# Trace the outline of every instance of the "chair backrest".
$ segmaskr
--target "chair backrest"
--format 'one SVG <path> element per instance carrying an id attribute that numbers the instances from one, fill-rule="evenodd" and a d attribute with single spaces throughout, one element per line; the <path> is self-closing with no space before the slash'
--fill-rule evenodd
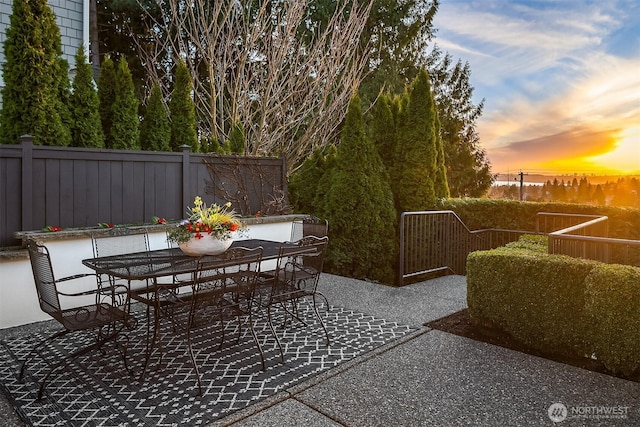
<path id="1" fill-rule="evenodd" d="M 197 288 L 196 292 L 201 291 L 205 291 L 218 290 L 223 293 L 228 290 L 251 291 L 255 288 L 260 270 L 260 264 L 262 259 L 263 247 L 258 247 L 254 248 L 234 247 L 215 257 L 203 256 L 198 260 L 196 278 Z"/>
<path id="2" fill-rule="evenodd" d="M 307 253 L 303 254 L 302 261 L 302 266 L 311 267 L 318 272 L 318 274 L 322 272 L 328 241 L 328 236 L 318 237 L 311 235 L 302 238 L 297 242 L 298 246 L 304 248 L 311 247 L 315 247 L 315 252 Z"/>
<path id="3" fill-rule="evenodd" d="M 41 309 L 46 313 L 59 320 L 62 319 L 61 307 L 55 278 L 48 249 L 44 246 L 38 244 L 30 239 L 27 245 L 35 284 Z"/>
<path id="4" fill-rule="evenodd" d="M 328 241 L 328 237 L 306 236 L 298 241 L 297 247 L 281 247 L 277 261 L 276 274 L 277 281 L 284 282 L 309 289 L 317 286 L 318 280 L 323 267 L 324 257 Z M 279 286 L 276 282 L 275 287 Z"/>
<path id="5" fill-rule="evenodd" d="M 327 220 L 312 216 L 308 216 L 294 219 L 292 227 L 290 242 L 296 242 L 307 236 L 311 236 L 322 237 L 327 236 L 328 230 L 328 224 Z"/>
<path id="6" fill-rule="evenodd" d="M 117 255 L 125 253 L 143 252 L 149 250 L 148 236 L 146 230 L 134 230 L 124 227 L 116 227 L 111 229 L 106 236 L 92 236 L 92 244 L 94 257 L 99 257 Z"/>

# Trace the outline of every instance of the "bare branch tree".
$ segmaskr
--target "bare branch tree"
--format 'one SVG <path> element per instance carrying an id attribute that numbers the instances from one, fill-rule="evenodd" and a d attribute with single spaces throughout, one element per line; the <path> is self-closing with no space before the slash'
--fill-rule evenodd
<path id="1" fill-rule="evenodd" d="M 367 51 L 359 49 L 359 39 L 368 17 L 373 0 L 342 2 L 324 30 L 303 38 L 308 2 L 304 0 L 279 1 L 275 0 L 155 0 L 161 13 L 155 15 L 149 34 L 155 34 L 155 39 L 139 43 L 140 53 L 151 77 L 162 82 L 166 94 L 171 90 L 170 74 L 161 65 L 180 57 L 185 59 L 190 69 L 194 85 L 194 95 L 201 138 L 221 142 L 227 140 L 233 127 L 241 126 L 245 135 L 245 154 L 285 156 L 289 170 L 295 168 L 315 148 L 335 142 L 337 130 L 346 113 L 348 102 L 360 83 L 368 58 Z"/>

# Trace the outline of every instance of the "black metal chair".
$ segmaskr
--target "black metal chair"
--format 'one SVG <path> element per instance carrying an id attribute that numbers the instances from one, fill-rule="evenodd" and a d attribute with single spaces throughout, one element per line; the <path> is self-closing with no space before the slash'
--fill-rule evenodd
<path id="1" fill-rule="evenodd" d="M 293 242 L 297 242 L 301 239 L 308 236 L 324 237 L 327 236 L 328 230 L 328 224 L 327 220 L 312 216 L 305 217 L 297 218 L 293 220 L 290 241 Z"/>
<path id="2" fill-rule="evenodd" d="M 221 348 L 224 343 L 224 335 L 225 323 L 234 317 L 241 323 L 243 316 L 247 321 L 251 333 L 261 357 L 263 371 L 265 368 L 264 353 L 254 329 L 252 314 L 252 302 L 259 272 L 263 249 L 259 247 L 252 249 L 237 247 L 228 250 L 222 254 L 215 257 L 205 256 L 198 259 L 196 271 L 191 282 L 192 293 L 178 294 L 172 305 L 165 307 L 172 312 L 170 317 L 174 323 L 179 317 L 178 313 L 182 310 L 186 312 L 186 338 L 188 351 L 195 369 L 199 392 L 202 395 L 202 388 L 199 370 L 192 348 L 192 331 L 200 326 L 209 325 L 214 321 L 219 321 L 221 325 Z"/>
<path id="3" fill-rule="evenodd" d="M 118 345 L 116 339 L 124 327 L 128 326 L 132 318 L 126 311 L 107 303 L 99 302 L 99 289 L 95 288 L 83 292 L 67 293 L 59 290 L 59 284 L 72 280 L 96 275 L 92 273 L 84 273 L 66 277 L 56 280 L 51 262 L 50 254 L 46 247 L 31 240 L 27 244 L 39 302 L 41 309 L 61 324 L 62 330 L 41 341 L 32 349 L 23 362 L 20 370 L 19 379 L 23 378 L 27 364 L 39 351 L 44 344 L 58 338 L 73 332 L 92 330 L 96 332 L 95 340 L 91 345 L 78 349 L 51 366 L 40 384 L 37 399 L 41 399 L 47 383 L 53 373 L 78 357 L 92 350 L 100 348 L 106 343 L 113 340 Z M 60 301 L 60 296 L 69 297 L 84 297 L 93 295 L 96 303 L 68 308 L 62 308 Z M 125 368 L 129 371 L 126 360 L 126 343 L 122 348 L 122 355 Z"/>
<path id="4" fill-rule="evenodd" d="M 147 231 L 145 229 L 135 230 L 125 227 L 113 227 L 106 235 L 92 236 L 92 245 L 94 257 L 102 257 L 129 253 L 149 251 L 149 243 Z M 131 290 L 132 284 L 126 281 L 120 282 L 113 277 L 97 274 L 99 288 L 103 289 L 103 294 L 110 295 L 110 289 L 122 283 L 127 285 L 124 289 Z M 147 286 L 138 285 L 140 286 L 133 285 L 134 289 L 136 288 L 140 289 Z"/>
<path id="5" fill-rule="evenodd" d="M 323 266 L 326 247 L 328 243 L 328 237 L 307 236 L 299 240 L 296 247 L 282 247 L 279 252 L 275 270 L 261 273 L 260 287 L 257 295 L 257 299 L 260 306 L 267 309 L 269 325 L 274 332 L 272 309 L 276 305 L 281 307 L 286 312 L 285 325 L 289 317 L 295 318 L 303 324 L 307 325 L 298 314 L 298 302 L 302 299 L 311 297 L 314 314 L 318 319 L 325 334 L 327 347 L 330 343 L 330 337 L 318 310 L 317 297 L 323 298 L 327 308 L 328 304 L 327 298 L 317 289 L 319 279 Z M 276 340 L 281 353 L 281 359 L 284 360 L 283 350 L 278 337 L 276 333 Z"/>

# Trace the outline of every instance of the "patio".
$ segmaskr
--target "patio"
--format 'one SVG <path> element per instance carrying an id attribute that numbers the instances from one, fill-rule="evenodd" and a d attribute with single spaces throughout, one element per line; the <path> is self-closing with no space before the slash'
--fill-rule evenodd
<path id="1" fill-rule="evenodd" d="M 305 334 L 316 347 L 304 353 L 327 351 L 323 356 L 330 366 L 319 368 L 295 362 L 296 358 L 287 351 L 287 366 L 292 369 L 291 375 L 279 386 L 257 398 L 250 392 L 245 394 L 246 400 L 202 425 L 273 426 L 316 425 L 321 426 L 426 425 L 552 425 L 549 409 L 554 404 L 563 404 L 567 411 L 565 425 L 637 425 L 640 421 L 639 405 L 640 384 L 580 369 L 424 327 L 424 323 L 450 314 L 466 307 L 466 281 L 464 276 L 448 276 L 400 288 L 394 288 L 326 274 L 321 277 L 320 290 L 327 296 L 331 305 L 327 324 L 333 325 L 332 335 L 338 337 L 339 318 L 377 319 L 374 326 L 364 326 L 359 319 L 344 329 L 352 338 L 335 346 L 343 346 L 349 341 L 362 349 L 347 357 L 330 356 L 319 333 L 317 343 L 312 333 Z M 12 336 L 25 335 L 43 329 L 45 323 L 0 330 L 0 339 L 5 341 Z M 0 415 L 7 425 L 25 425 L 2 395 L 0 401 Z M 178 425 L 176 414 L 184 419 L 185 406 L 176 406 L 162 425 Z M 123 412 L 121 408 L 113 408 L 108 398 L 93 404 L 118 415 Z M 143 417 L 127 425 L 160 425 L 151 417 Z M 277 368 L 277 353 L 269 353 L 268 366 Z M 96 418 L 85 425 L 114 425 Z M 194 392 L 183 402 L 190 406 L 198 394 Z M 217 394 L 212 390 L 203 400 L 209 402 Z M 257 378 L 263 373 L 258 367 L 251 372 Z M 192 386 L 193 381 L 185 380 L 185 387 Z M 209 415 L 211 406 L 201 412 Z M 292 350 L 296 345 L 294 339 L 289 345 Z M 166 404 L 159 398 L 157 406 Z M 384 332 L 375 336 L 372 331 Z"/>

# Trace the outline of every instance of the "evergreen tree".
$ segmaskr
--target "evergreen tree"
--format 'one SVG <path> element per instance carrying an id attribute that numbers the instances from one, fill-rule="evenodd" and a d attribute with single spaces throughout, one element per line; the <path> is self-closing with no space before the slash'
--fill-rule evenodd
<path id="1" fill-rule="evenodd" d="M 169 106 L 171 118 L 171 146 L 174 151 L 178 151 L 182 145 L 190 145 L 193 152 L 198 152 L 198 143 L 196 130 L 195 107 L 191 94 L 192 90 L 192 81 L 186 63 L 181 60 L 177 65 L 174 81 L 174 88 L 171 100 Z"/>
<path id="2" fill-rule="evenodd" d="M 416 77 L 420 69 L 427 65 L 427 45 L 434 35 L 433 20 L 439 6 L 439 0 L 374 0 L 372 7 L 360 40 L 360 47 L 368 50 L 373 60 L 368 62 L 360 89 L 365 106 L 372 103 L 380 93 L 383 88 L 393 94 L 401 94 L 406 86 Z M 334 0 L 314 0 L 308 3 L 306 35 L 310 38 L 326 27 L 328 21 L 335 11 L 338 3 Z M 347 8 L 346 13 L 351 12 Z"/>
<path id="3" fill-rule="evenodd" d="M 139 149 L 139 130 L 138 101 L 135 95 L 131 74 L 129 71 L 126 59 L 122 58 L 118 62 L 116 71 L 115 88 L 115 99 L 113 105 L 111 135 L 111 139 L 114 149 Z"/>
<path id="4" fill-rule="evenodd" d="M 605 206 L 606 204 L 606 197 L 603 190 L 601 185 L 597 184 L 593 195 L 593 199 L 596 204 L 601 206 Z"/>
<path id="5" fill-rule="evenodd" d="M 399 98 L 391 95 L 387 93 L 380 96 L 371 110 L 371 116 L 368 123 L 369 137 L 373 142 L 387 170 L 389 170 L 395 162 L 395 150 L 397 143 L 397 136 L 396 122 L 398 113 L 400 108 L 399 103 Z"/>
<path id="6" fill-rule="evenodd" d="M 316 215 L 322 210 L 323 197 L 318 197 L 318 187 L 323 176 L 328 169 L 328 162 L 322 148 L 317 148 L 304 162 L 296 172 L 290 177 L 288 188 L 290 197 L 289 198 L 295 212 Z M 320 201 L 320 206 L 316 203 Z"/>
<path id="7" fill-rule="evenodd" d="M 420 211 L 435 206 L 436 200 L 435 184 L 438 168 L 442 166 L 438 154 L 438 140 L 437 111 L 432 97 L 428 74 L 423 70 L 418 76 L 405 96 L 407 100 L 406 105 L 399 117 L 398 134 L 398 142 L 395 149 L 394 163 L 389 170 L 396 208 L 399 213 L 409 211 Z"/>
<path id="8" fill-rule="evenodd" d="M 113 121 L 113 105 L 115 101 L 116 87 L 116 74 L 115 65 L 112 59 L 107 55 L 102 62 L 100 74 L 98 81 L 99 110 L 103 133 L 105 137 L 105 148 L 113 148 L 111 129 Z"/>
<path id="9" fill-rule="evenodd" d="M 445 156 L 443 144 L 440 131 L 440 122 L 437 113 L 434 117 L 435 131 L 436 157 L 436 167 L 434 181 L 434 190 L 436 198 L 441 199 L 449 198 L 450 194 L 445 163 Z"/>
<path id="10" fill-rule="evenodd" d="M 58 60 L 59 64 L 58 75 L 58 94 L 56 98 L 57 106 L 65 132 L 69 131 L 69 137 L 71 140 L 71 128 L 73 120 L 71 109 L 72 105 L 71 96 L 72 93 L 71 88 L 71 83 L 69 79 L 69 65 L 67 60 L 59 56 Z"/>
<path id="11" fill-rule="evenodd" d="M 241 155 L 245 153 L 245 135 L 244 130 L 241 123 L 236 123 L 232 128 L 229 137 L 229 143 L 232 153 Z"/>
<path id="12" fill-rule="evenodd" d="M 68 128 L 63 124 L 59 109 L 61 104 L 58 97 L 61 84 L 59 59 L 62 53 L 60 37 L 60 33 L 55 21 L 55 16 L 45 0 L 34 0 L 30 1 L 13 1 L 9 27 L 7 27 L 4 45 L 5 62 L 3 68 L 2 110 L 0 114 L 0 144 L 17 144 L 20 136 L 27 133 L 33 136 L 35 145 L 65 146 L 70 143 L 70 134 Z"/>
<path id="13" fill-rule="evenodd" d="M 435 100 L 437 106 L 440 123 L 440 135 L 442 139 L 445 157 L 446 172 L 448 184 L 453 197 L 480 197 L 487 192 L 494 180 L 490 170 L 490 165 L 485 152 L 479 145 L 479 137 L 476 130 L 476 121 L 481 116 L 484 105 L 484 99 L 477 106 L 472 102 L 473 88 L 470 83 L 470 68 L 468 63 L 463 64 L 460 60 L 453 66 L 451 55 L 443 55 L 438 49 L 434 49 L 431 54 L 429 60 L 431 64 L 429 68 Z"/>
<path id="14" fill-rule="evenodd" d="M 341 142 L 338 148 L 335 167 L 330 172 L 330 185 L 324 201 L 324 216 L 329 222 L 330 241 L 326 261 L 327 269 L 335 273 L 357 278 L 366 278 L 390 284 L 394 282 L 393 267 L 396 256 L 395 243 L 396 217 L 393 205 L 393 198 L 383 164 L 373 144 L 366 136 L 359 97 L 355 96 L 351 101 L 341 135 Z"/>
<path id="15" fill-rule="evenodd" d="M 97 92 L 94 85 L 93 78 L 92 67 L 87 61 L 83 46 L 80 46 L 77 51 L 75 59 L 76 63 L 76 73 L 73 83 L 73 92 L 71 96 L 71 104 L 73 120 L 71 125 L 72 145 L 79 147 L 87 147 L 104 148 L 104 136 L 102 129 L 99 112 L 99 100 Z"/>
<path id="16" fill-rule="evenodd" d="M 166 109 L 162 101 L 162 95 L 160 87 L 157 82 L 152 87 L 148 102 L 140 129 L 140 142 L 143 150 L 162 151 L 171 151 L 170 141 L 171 129 Z"/>

